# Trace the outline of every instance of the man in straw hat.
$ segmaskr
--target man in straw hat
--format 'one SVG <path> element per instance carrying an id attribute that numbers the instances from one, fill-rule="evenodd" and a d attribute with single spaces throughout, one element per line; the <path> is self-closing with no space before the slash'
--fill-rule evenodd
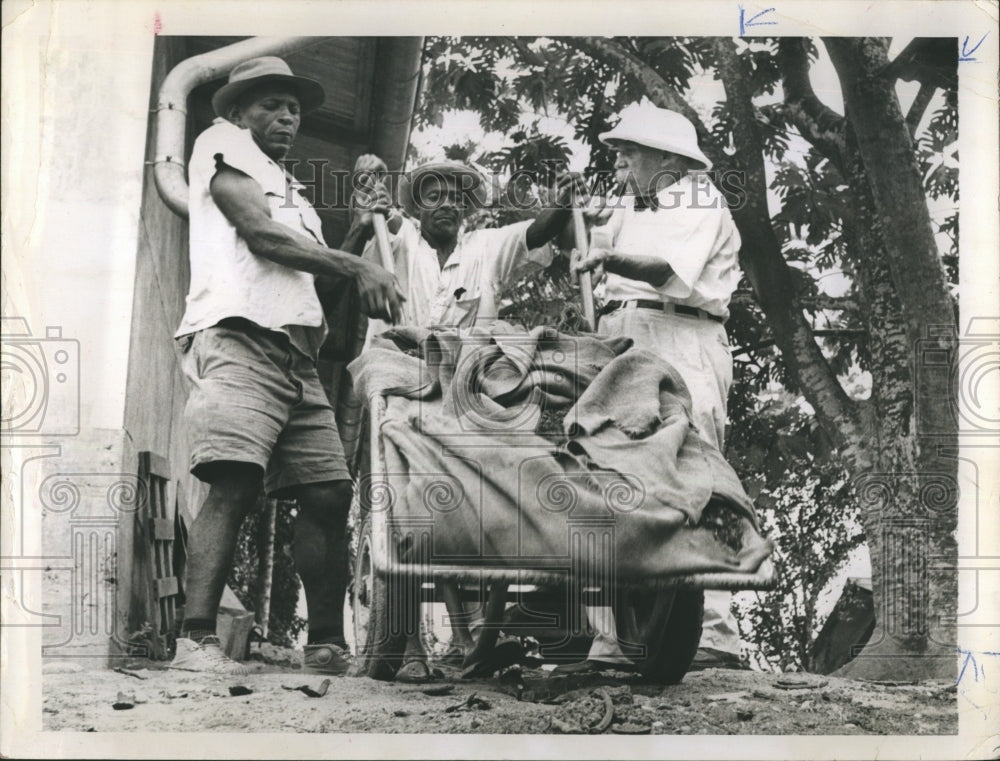
<path id="1" fill-rule="evenodd" d="M 391 240 L 396 275 L 406 297 L 401 322 L 406 325 L 460 327 L 488 324 L 498 319 L 501 290 L 530 272 L 549 265 L 553 257 L 547 243 L 566 231 L 573 194 L 582 192 L 583 180 L 578 173 L 564 173 L 556 179 L 553 207 L 544 209 L 536 218 L 493 229 L 465 230 L 463 223 L 473 212 L 485 208 L 488 199 L 486 178 L 477 170 L 463 162 L 445 161 L 426 163 L 402 176 L 398 190 L 399 201 L 406 215 Z M 366 247 L 363 256 L 370 261 L 380 261 L 374 238 Z M 361 225 L 370 230 L 372 213 L 360 212 Z M 379 210 L 385 213 L 388 197 L 387 190 L 381 188 Z M 359 195 L 359 206 L 371 205 L 376 200 Z"/>
<path id="2" fill-rule="evenodd" d="M 555 205 L 543 209 L 536 218 L 493 229 L 463 230 L 464 219 L 487 204 L 486 180 L 479 171 L 463 163 L 447 161 L 426 163 L 406 174 L 399 184 L 399 201 L 408 218 L 390 220 L 395 231 L 391 238 L 394 269 L 406 298 L 401 323 L 405 325 L 458 328 L 485 325 L 497 320 L 502 290 L 532 271 L 550 265 L 553 256 L 547 242 L 568 232 L 573 197 L 584 191 L 584 179 L 577 172 L 558 175 L 552 196 Z M 496 650 L 488 643 L 477 649 L 471 630 L 486 624 L 478 606 L 463 607 L 458 584 L 443 581 L 441 585 L 452 626 L 452 645 L 445 659 L 485 673 L 508 664 L 522 653 L 519 645 L 503 643 Z M 431 676 L 420 636 L 409 636 L 402 664 L 395 678 L 400 681 L 424 682 Z M 355 194 L 356 222 L 371 235 L 372 213 L 388 213 L 389 194 L 384 186 Z M 370 261 L 380 261 L 374 238 L 362 254 Z M 502 611 L 502 593 L 497 589 L 494 607 Z M 386 325 L 372 324 L 370 334 L 383 331 Z"/>
<path id="3" fill-rule="evenodd" d="M 728 394 L 732 382 L 733 366 L 725 326 L 730 298 L 738 283 L 740 237 L 722 195 L 702 172 L 712 165 L 699 148 L 694 125 L 681 114 L 645 102 L 624 108 L 617 126 L 599 138 L 617 151 L 616 177 L 632 192 L 612 214 L 604 228 L 594 228 L 590 254 L 574 266 L 575 271 L 593 271 L 604 278 L 604 302 L 598 333 L 632 338 L 636 347 L 661 356 L 678 370 L 691 393 L 694 421 L 703 439 L 719 449 L 723 448 Z M 705 613 L 701 644 L 695 665 L 738 665 L 739 639 L 728 592 L 711 590 L 705 593 Z M 617 643 L 610 609 L 590 608 L 588 613 L 599 632 L 587 662 L 563 670 L 592 670 L 626 664 Z"/>
<path id="4" fill-rule="evenodd" d="M 192 388 L 185 412 L 193 474 L 210 485 L 208 495 L 191 528 L 187 560 L 185 616 L 172 668 L 237 675 L 248 670 L 223 654 L 215 630 L 220 598 L 230 569 L 240 526 L 257 502 L 262 482 L 269 495 L 297 500 L 294 559 L 305 590 L 309 617 L 305 669 L 336 675 L 348 670 L 342 616 L 345 578 L 331 569 L 343 563 L 345 527 L 352 491 L 333 412 L 317 376 L 314 362 L 327 330 L 314 282 L 317 276 L 353 279 L 369 314 L 395 322 L 404 301 L 393 276 L 380 267 L 324 245 L 318 214 L 292 186 L 279 163 L 293 145 L 303 114 L 320 107 L 325 95 L 318 82 L 294 75 L 283 59 L 265 56 L 238 64 L 211 101 L 219 120 L 196 139 L 189 167 L 191 284 L 184 317 L 176 336 L 184 353 L 183 366 Z"/>

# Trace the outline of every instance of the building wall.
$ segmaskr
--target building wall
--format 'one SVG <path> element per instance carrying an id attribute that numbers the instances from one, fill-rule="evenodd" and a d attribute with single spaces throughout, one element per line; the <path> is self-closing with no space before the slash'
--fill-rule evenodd
<path id="1" fill-rule="evenodd" d="M 181 421 L 188 391 L 180 368 L 178 351 L 172 337 L 182 318 L 189 279 L 188 222 L 175 214 L 161 201 L 154 183 L 152 163 L 155 157 L 155 111 L 159 89 L 169 71 L 190 54 L 183 38 L 165 36 L 156 38 L 150 74 L 149 117 L 142 187 L 139 233 L 136 239 L 134 293 L 128 360 L 124 428 L 129 445 L 127 468 L 137 473 L 139 452 L 150 451 L 169 462 L 171 482 L 167 507 L 172 517 L 176 502 L 184 506 L 181 513 L 189 526 L 191 517 L 186 506 L 201 504 L 205 487 L 186 472 L 187 451 Z M 121 514 L 117 539 L 123 561 L 117 577 L 117 629 L 120 640 L 143 627 L 156 603 L 147 579 L 153 560 L 141 515 L 148 509 L 148 504 L 140 505 L 138 514 Z"/>
<path id="2" fill-rule="evenodd" d="M 43 34 L 23 34 L 4 47 L 4 99 L 18 108 L 5 108 L 3 157 L 4 201 L 3 252 L 5 283 L 3 296 L 5 380 L 8 357 L 17 365 L 4 392 L 5 410 L 31 411 L 3 432 L 3 484 L 4 563 L 20 596 L 9 625 L 41 626 L 44 655 L 79 658 L 105 657 L 116 614 L 117 524 L 137 492 L 132 458 L 123 428 L 136 255 L 153 48 L 153 35 L 86 37 L 61 13 L 52 10 Z"/>
<path id="3" fill-rule="evenodd" d="M 79 368 L 68 380 L 79 388 L 79 427 L 120 429 L 123 422 L 136 241 L 139 231 L 139 206 L 143 180 L 142 165 L 146 133 L 153 41 L 128 38 L 93 41 L 83 37 L 66 39 L 63 45 L 46 46 L 41 36 L 35 46 L 21 46 L 11 53 L 21 59 L 15 65 L 42 72 L 16 110 L 4 112 L 12 117 L 11 132 L 37 136 L 4 146 L 4 163 L 11 162 L 6 178 L 18 183 L 4 209 L 11 212 L 5 251 L 20 259 L 26 302 L 17 307 L 27 313 L 6 316 L 26 317 L 32 334 L 46 339 L 47 327 L 61 329 L 62 340 L 78 341 Z"/>

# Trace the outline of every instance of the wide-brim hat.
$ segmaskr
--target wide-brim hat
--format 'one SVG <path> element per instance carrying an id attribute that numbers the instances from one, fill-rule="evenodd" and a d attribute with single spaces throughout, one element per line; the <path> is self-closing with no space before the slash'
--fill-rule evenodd
<path id="1" fill-rule="evenodd" d="M 700 163 L 705 170 L 711 169 L 712 163 L 699 148 L 696 130 L 692 122 L 681 114 L 671 110 L 657 107 L 650 102 L 630 105 L 621 111 L 619 123 L 609 131 L 599 135 L 599 139 L 605 144 L 612 145 L 617 142 L 632 142 L 639 145 L 684 156 Z"/>
<path id="2" fill-rule="evenodd" d="M 453 179 L 460 190 L 464 191 L 466 195 L 465 214 L 486 206 L 488 196 L 485 177 L 475 168 L 459 162 L 446 161 L 426 163 L 404 174 L 399 185 L 399 201 L 404 210 L 413 217 L 419 217 L 420 207 L 419 195 L 422 189 L 435 178 L 442 180 Z"/>
<path id="3" fill-rule="evenodd" d="M 258 85 L 268 83 L 279 83 L 287 86 L 297 95 L 302 113 L 307 113 L 319 107 L 325 101 L 325 93 L 318 81 L 295 75 L 283 59 L 271 56 L 264 56 L 244 61 L 232 69 L 227 83 L 213 95 L 212 104 L 216 114 L 226 119 L 233 103 L 247 90 Z"/>

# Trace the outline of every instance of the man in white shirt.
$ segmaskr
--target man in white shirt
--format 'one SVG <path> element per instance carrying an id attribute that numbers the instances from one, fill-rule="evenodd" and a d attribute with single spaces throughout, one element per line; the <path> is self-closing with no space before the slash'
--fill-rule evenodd
<path id="1" fill-rule="evenodd" d="M 404 176 L 399 187 L 399 201 L 408 216 L 401 219 L 391 239 L 396 276 L 406 297 L 400 324 L 428 327 L 468 327 L 497 321 L 502 290 L 530 272 L 549 266 L 553 255 L 547 243 L 565 231 L 571 213 L 568 205 L 574 192 L 582 192 L 583 182 L 578 174 L 565 173 L 556 180 L 555 207 L 544 209 L 538 217 L 498 228 L 465 230 L 462 224 L 467 215 L 486 204 L 486 181 L 478 171 L 460 162 L 427 162 Z M 373 239 L 366 246 L 363 257 L 374 262 L 381 261 Z M 370 213 L 362 216 L 366 227 L 372 223 Z M 376 331 L 387 326 L 375 325 Z"/>
<path id="2" fill-rule="evenodd" d="M 429 162 L 409 172 L 399 184 L 400 203 L 409 217 L 390 221 L 394 270 L 406 298 L 400 322 L 404 325 L 457 328 L 486 325 L 497 320 L 502 290 L 527 274 L 550 265 L 553 256 L 547 242 L 567 232 L 571 212 L 569 204 L 585 188 L 580 174 L 564 173 L 556 179 L 553 207 L 543 209 L 535 219 L 491 229 L 463 230 L 463 222 L 468 214 L 483 207 L 487 200 L 485 179 L 478 171 L 460 162 Z M 462 663 L 462 656 L 473 657 L 474 641 L 465 620 L 476 628 L 484 623 L 477 607 L 462 608 L 458 584 L 440 583 L 452 624 L 452 660 Z M 410 637 L 397 681 L 423 681 L 430 675 L 419 638 Z M 362 193 L 357 196 L 359 207 L 388 211 L 388 192 L 381 187 L 377 203 L 373 194 Z M 381 261 L 373 238 L 362 253 L 365 259 L 375 262 Z M 370 236 L 372 212 L 361 212 L 356 218 Z M 384 331 L 388 325 L 370 320 L 369 336 Z M 502 612 L 499 589 L 493 606 Z M 482 664 L 488 670 L 497 660 Z"/>
<path id="3" fill-rule="evenodd" d="M 333 412 L 318 379 L 314 361 L 327 329 L 315 286 L 316 276 L 353 279 L 367 313 L 395 322 L 404 300 L 393 275 L 353 255 L 325 246 L 317 213 L 293 187 L 279 163 L 295 140 L 302 114 L 320 106 L 325 94 L 317 82 L 294 75 L 282 59 L 264 56 L 239 64 L 212 100 L 219 120 L 197 138 L 189 166 L 191 282 L 184 319 L 176 334 L 184 354 L 183 369 L 192 386 L 185 412 L 193 473 L 211 488 L 190 530 L 185 583 L 185 615 L 172 668 L 237 675 L 248 670 L 223 655 L 215 630 L 217 612 L 242 522 L 257 502 L 262 482 L 268 494 L 297 500 L 294 556 L 306 595 L 309 616 L 305 666 L 308 670 L 338 675 L 347 671 L 342 615 L 345 578 L 331 569 L 343 563 L 345 527 L 352 491 Z"/>
<path id="4" fill-rule="evenodd" d="M 617 126 L 599 138 L 617 151 L 616 171 L 634 193 L 612 212 L 605 229 L 594 228 L 590 255 L 575 265 L 576 272 L 593 271 L 604 275 L 604 303 L 598 333 L 632 338 L 636 347 L 661 356 L 679 371 L 691 393 L 694 420 L 704 441 L 723 449 L 727 399 L 733 376 L 732 358 L 724 324 L 729 315 L 728 304 L 740 278 L 738 259 L 741 239 L 723 197 L 702 172 L 712 165 L 698 147 L 694 126 L 680 114 L 645 103 L 625 108 Z M 711 590 L 705 592 L 705 616 L 698 660 L 715 665 L 739 664 L 739 639 L 728 592 Z M 609 608 L 587 610 L 599 632 L 587 661 L 575 670 L 591 670 L 628 663 L 618 647 Z"/>

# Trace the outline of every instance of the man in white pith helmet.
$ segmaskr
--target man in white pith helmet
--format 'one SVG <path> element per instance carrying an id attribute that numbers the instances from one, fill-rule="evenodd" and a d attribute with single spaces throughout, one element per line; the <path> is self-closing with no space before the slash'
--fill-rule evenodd
<path id="1" fill-rule="evenodd" d="M 703 440 L 721 450 L 724 444 L 727 399 L 733 376 L 733 364 L 725 327 L 729 302 L 740 278 L 738 259 L 741 239 L 723 196 L 703 173 L 712 166 L 699 147 L 694 125 L 683 115 L 645 101 L 623 109 L 619 123 L 599 138 L 616 150 L 616 176 L 630 191 L 603 228 L 593 228 L 590 255 L 575 265 L 575 271 L 592 271 L 604 278 L 604 301 L 598 331 L 602 335 L 630 337 L 635 347 L 661 356 L 678 370 L 692 395 L 694 421 Z M 699 652 L 692 667 L 739 665 L 739 638 L 728 591 L 707 590 L 705 594 L 705 615 Z M 598 633 L 587 661 L 560 668 L 564 671 L 591 671 L 628 664 L 618 646 L 610 608 L 588 608 L 588 614 Z"/>

